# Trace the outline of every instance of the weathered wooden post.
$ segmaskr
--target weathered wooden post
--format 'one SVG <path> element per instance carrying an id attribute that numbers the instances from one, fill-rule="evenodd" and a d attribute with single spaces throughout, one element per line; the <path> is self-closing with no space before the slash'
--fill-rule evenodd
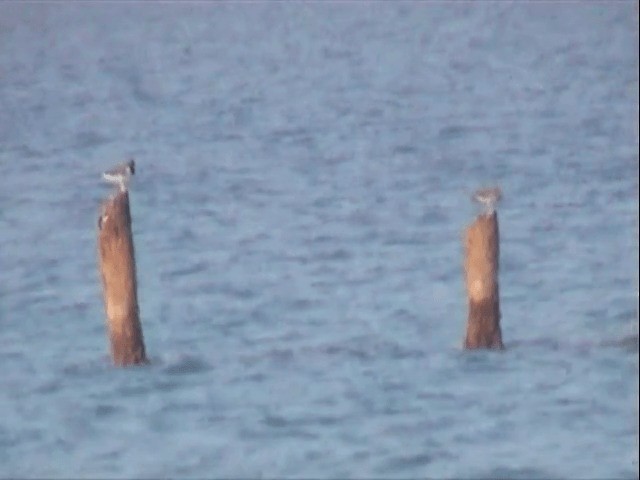
<path id="1" fill-rule="evenodd" d="M 128 192 L 124 188 L 102 203 L 98 226 L 98 244 L 99 262 L 110 343 L 112 360 L 115 366 L 124 366 L 145 363 L 147 362 L 138 306 L 136 272 L 135 260 Z"/>
<path id="2" fill-rule="evenodd" d="M 476 220 L 466 228 L 464 238 L 465 262 L 464 260 L 465 279 L 468 302 L 468 315 L 464 345 L 465 349 L 488 348 L 503 349 L 500 320 L 499 283 L 498 279 L 499 265 L 499 232 L 497 214 L 494 208 L 496 203 L 501 199 L 501 192 L 499 188 L 479 190 L 472 198 L 488 207 L 486 212 L 477 216 Z"/>

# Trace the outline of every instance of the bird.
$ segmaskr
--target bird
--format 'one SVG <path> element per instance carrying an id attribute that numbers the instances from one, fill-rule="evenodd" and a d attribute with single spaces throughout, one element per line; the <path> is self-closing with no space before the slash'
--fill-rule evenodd
<path id="1" fill-rule="evenodd" d="M 127 186 L 131 176 L 135 174 L 135 161 L 131 158 L 129 161 L 118 165 L 112 169 L 106 171 L 101 175 L 106 182 L 119 185 L 121 192 L 127 192 Z"/>
<path id="2" fill-rule="evenodd" d="M 478 190 L 472 195 L 472 200 L 484 206 L 487 214 L 493 213 L 497 204 L 502 198 L 502 192 L 500 187 L 496 187 L 484 188 Z"/>

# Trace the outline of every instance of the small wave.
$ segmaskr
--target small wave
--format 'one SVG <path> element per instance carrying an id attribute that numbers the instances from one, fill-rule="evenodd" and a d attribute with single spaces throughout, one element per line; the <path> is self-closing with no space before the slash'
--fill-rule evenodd
<path id="1" fill-rule="evenodd" d="M 200 358 L 186 355 L 179 358 L 165 365 L 163 369 L 164 372 L 173 375 L 187 375 L 204 372 L 212 368 L 207 362 L 206 362 Z"/>

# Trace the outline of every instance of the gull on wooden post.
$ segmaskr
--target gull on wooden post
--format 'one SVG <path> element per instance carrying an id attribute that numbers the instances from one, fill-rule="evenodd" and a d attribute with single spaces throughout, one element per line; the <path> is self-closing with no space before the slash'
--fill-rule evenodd
<path id="1" fill-rule="evenodd" d="M 108 183 L 119 185 L 121 192 L 126 192 L 130 177 L 135 174 L 135 161 L 131 158 L 129 161 L 118 165 L 112 169 L 105 171 L 102 175 L 103 179 Z"/>
<path id="2" fill-rule="evenodd" d="M 483 188 L 476 191 L 472 196 L 472 200 L 484 206 L 486 214 L 491 214 L 494 212 L 497 205 L 502 198 L 502 192 L 500 187 L 495 187 L 487 188 Z"/>
<path id="3" fill-rule="evenodd" d="M 134 159 L 129 161 L 103 173 L 103 180 L 119 187 L 115 193 L 101 202 L 98 222 L 97 236 L 98 252 L 98 265 L 102 286 L 104 304 L 112 361 L 115 366 L 124 366 L 148 363 L 142 330 L 137 294 L 137 282 L 131 213 L 127 188 L 128 182 L 135 171 Z"/>
<path id="4" fill-rule="evenodd" d="M 464 349 L 488 348 L 493 349 L 503 349 L 502 334 L 500 323 L 501 317 L 499 295 L 499 236 L 498 217 L 495 209 L 502 196 L 501 188 L 496 187 L 478 189 L 471 197 L 474 201 L 484 206 L 485 212 L 477 216 L 475 220 L 464 230 L 463 240 L 464 248 L 464 272 L 468 309 L 466 332 L 464 342 Z"/>

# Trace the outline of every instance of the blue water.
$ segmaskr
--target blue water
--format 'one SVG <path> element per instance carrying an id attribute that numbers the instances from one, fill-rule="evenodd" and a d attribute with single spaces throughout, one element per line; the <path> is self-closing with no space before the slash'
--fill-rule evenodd
<path id="1" fill-rule="evenodd" d="M 183 478 L 638 478 L 638 2 L 428 2 L 48 3 L 0 2 L 0 427 L 0 477 Z M 100 172 L 132 155 L 138 162 L 131 194 L 142 322 L 150 366 L 124 369 L 111 368 L 96 258 L 96 225 L 99 203 L 110 191 L 100 183 Z M 461 235 L 476 213 L 468 197 L 477 187 L 501 184 L 505 198 L 500 208 L 502 333 L 507 348 L 503 353 L 461 350 L 466 315 Z"/>

